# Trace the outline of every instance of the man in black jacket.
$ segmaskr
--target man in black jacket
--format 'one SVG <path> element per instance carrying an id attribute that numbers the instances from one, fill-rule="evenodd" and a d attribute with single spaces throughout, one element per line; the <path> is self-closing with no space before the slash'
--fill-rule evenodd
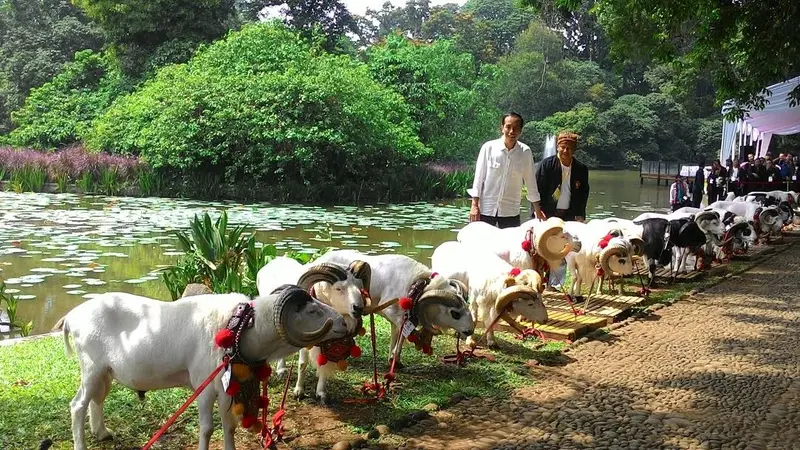
<path id="1" fill-rule="evenodd" d="M 557 154 L 543 159 L 538 168 L 536 174 L 537 185 L 540 193 L 540 208 L 546 217 L 558 217 L 565 221 L 575 221 L 584 222 L 586 218 L 586 209 L 589 192 L 588 167 L 574 158 L 578 135 L 571 133 L 560 133 L 557 138 Z M 550 273 L 548 285 L 556 290 L 561 290 L 566 274 L 566 265 L 563 260 L 561 265 Z"/>
<path id="2" fill-rule="evenodd" d="M 536 180 L 541 199 L 541 209 L 547 217 L 555 216 L 567 221 L 585 221 L 587 204 L 589 192 L 588 167 L 574 158 L 578 135 L 571 133 L 560 133 L 557 139 L 557 153 L 543 160 L 538 167 L 536 174 Z"/>

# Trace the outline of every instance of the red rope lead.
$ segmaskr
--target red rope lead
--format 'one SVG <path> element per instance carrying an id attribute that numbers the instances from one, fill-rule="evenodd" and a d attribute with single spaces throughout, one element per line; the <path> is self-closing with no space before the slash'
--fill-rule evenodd
<path id="1" fill-rule="evenodd" d="M 148 450 L 166 431 L 188 407 L 213 380 L 228 363 L 230 361 L 226 355 L 222 362 L 206 379 L 173 415 L 168 420 L 145 445 L 141 450 Z"/>

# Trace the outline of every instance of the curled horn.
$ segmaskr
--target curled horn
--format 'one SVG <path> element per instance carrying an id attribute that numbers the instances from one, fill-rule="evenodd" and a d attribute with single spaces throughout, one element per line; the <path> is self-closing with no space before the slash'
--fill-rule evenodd
<path id="1" fill-rule="evenodd" d="M 719 215 L 716 211 L 710 210 L 706 210 L 697 213 L 694 218 L 695 223 L 705 220 L 719 220 Z"/>
<path id="2" fill-rule="evenodd" d="M 371 274 L 371 267 L 367 262 L 359 260 L 355 260 L 349 265 L 348 269 L 357 279 L 361 280 L 363 288 L 369 292 L 370 288 Z"/>
<path id="3" fill-rule="evenodd" d="M 512 302 L 518 299 L 527 299 L 529 298 L 535 300 L 539 299 L 538 292 L 529 286 L 525 285 L 514 285 L 503 290 L 497 298 L 495 304 L 495 308 L 498 312 L 502 312 Z"/>
<path id="4" fill-rule="evenodd" d="M 624 244 L 619 242 L 614 242 L 616 243 L 611 243 L 604 249 L 600 252 L 599 257 L 599 263 L 605 274 L 612 275 L 616 274 L 610 269 L 608 262 L 609 259 L 614 256 L 621 256 L 625 257 L 628 256 L 628 250 Z"/>
<path id="5" fill-rule="evenodd" d="M 772 225 L 779 216 L 779 211 L 775 208 L 765 208 L 759 216 L 759 220 L 764 223 L 768 225 Z"/>
<path id="6" fill-rule="evenodd" d="M 632 237 L 628 239 L 632 247 L 633 255 L 643 257 L 644 253 L 645 244 L 642 238 L 636 237 Z"/>
<path id="7" fill-rule="evenodd" d="M 564 222 L 559 219 L 554 221 L 552 217 L 546 221 L 542 226 L 546 227 L 543 231 L 536 236 L 534 245 L 538 254 L 546 260 L 551 261 L 560 260 L 566 256 L 572 250 L 572 246 L 569 242 L 561 249 L 553 254 L 547 245 L 548 240 L 554 237 L 563 235 Z"/>
<path id="8" fill-rule="evenodd" d="M 297 283 L 297 285 L 306 290 L 310 289 L 315 283 L 323 281 L 328 282 L 332 284 L 338 281 L 343 281 L 347 279 L 347 273 L 340 267 L 336 265 L 328 263 L 322 263 L 313 266 L 300 277 Z"/>
<path id="9" fill-rule="evenodd" d="M 453 279 L 449 279 L 449 283 L 458 293 L 465 301 L 468 299 L 468 295 L 469 291 L 467 287 L 464 283 L 459 280 Z"/>
<path id="10" fill-rule="evenodd" d="M 435 289 L 423 293 L 417 303 L 423 308 L 432 305 L 439 304 L 443 306 L 456 308 L 460 307 L 464 307 L 464 300 L 459 297 L 456 293 L 447 290 Z M 421 324 L 425 328 L 432 328 L 432 324 L 428 320 L 425 313 L 420 313 L 417 316 Z"/>
<path id="11" fill-rule="evenodd" d="M 303 323 L 297 316 L 297 312 L 307 303 L 315 301 L 304 289 L 296 286 L 288 286 L 280 291 L 274 305 L 274 314 L 273 321 L 277 331 L 281 338 L 286 342 L 295 347 L 301 348 L 316 344 L 323 340 L 333 326 L 333 322 L 329 317 L 321 328 L 315 331 L 306 332 L 294 329 L 298 323 Z"/>

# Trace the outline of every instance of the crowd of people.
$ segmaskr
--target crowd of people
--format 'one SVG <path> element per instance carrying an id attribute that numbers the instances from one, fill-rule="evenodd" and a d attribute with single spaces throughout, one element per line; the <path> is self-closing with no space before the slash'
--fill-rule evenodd
<path id="1" fill-rule="evenodd" d="M 739 196 L 751 191 L 763 189 L 765 183 L 772 183 L 795 182 L 800 171 L 800 157 L 787 153 L 780 154 L 775 159 L 769 152 L 763 157 L 756 158 L 754 153 L 749 153 L 746 158 L 736 164 L 729 158 L 724 166 L 718 161 L 714 161 L 706 178 L 706 161 L 700 160 L 698 168 L 691 182 L 679 174 L 675 176 L 675 181 L 670 188 L 670 205 L 673 211 L 685 206 L 700 207 L 704 194 L 707 198 L 708 204 L 724 199 L 730 191 Z"/>

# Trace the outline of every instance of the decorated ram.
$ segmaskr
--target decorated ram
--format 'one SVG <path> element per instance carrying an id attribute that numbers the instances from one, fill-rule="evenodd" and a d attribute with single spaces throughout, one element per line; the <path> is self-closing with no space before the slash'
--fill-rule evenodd
<path id="1" fill-rule="evenodd" d="M 311 263 L 306 266 L 289 257 L 278 257 L 271 261 L 258 272 L 257 281 L 259 292 L 262 296 L 270 292 L 277 286 L 287 283 L 294 283 L 304 289 L 309 290 L 321 301 L 331 306 L 343 316 L 348 326 L 349 336 L 333 341 L 324 342 L 317 346 L 299 351 L 298 377 L 294 392 L 298 398 L 304 396 L 304 374 L 309 356 L 317 363 L 317 377 L 316 396 L 323 405 L 327 402 L 327 394 L 325 388 L 327 379 L 337 371 L 346 369 L 348 358 L 360 356 L 361 350 L 355 343 L 354 337 L 363 331 L 361 318 L 365 305 L 361 290 L 369 286 L 370 267 L 362 261 L 354 261 L 347 267 L 332 263 Z M 277 367 L 279 374 L 285 374 L 286 370 L 285 359 L 279 359 Z"/>
<path id="2" fill-rule="evenodd" d="M 304 347 L 345 336 L 348 332 L 344 319 L 332 308 L 314 299 L 304 290 L 295 286 L 285 286 L 277 292 L 252 299 L 240 294 L 214 294 L 191 296 L 175 302 L 165 302 L 124 293 L 107 293 L 91 299 L 75 307 L 56 325 L 56 329 L 62 329 L 67 353 L 73 353 L 68 337 L 73 338 L 81 369 L 80 388 L 71 403 L 72 432 L 75 450 L 85 450 L 84 423 L 88 406 L 91 430 L 99 440 L 112 435 L 104 425 L 103 404 L 111 389 L 113 380 L 138 392 L 183 386 L 196 390 L 222 363 L 228 347 L 235 346 L 234 361 L 238 358 L 254 369 L 255 377 L 248 372 L 234 371 L 234 376 L 255 381 L 268 377 L 268 362 L 287 356 Z M 213 404 L 217 402 L 222 422 L 225 450 L 234 450 L 234 432 L 242 409 L 233 407 L 233 381 L 225 388 L 222 376 L 217 376 L 197 397 L 200 426 L 199 449 L 207 450 L 213 430 Z M 256 416 L 244 415 L 241 420 L 243 426 L 257 431 Z"/>
<path id="3" fill-rule="evenodd" d="M 354 250 L 335 250 L 322 255 L 316 262 L 335 263 L 348 265 L 357 260 L 366 262 L 371 267 L 371 275 L 369 293 L 372 303 L 371 307 L 390 322 L 391 326 L 390 348 L 391 354 L 396 356 L 395 368 L 400 368 L 400 331 L 405 320 L 410 320 L 414 327 L 420 327 L 409 340 L 414 341 L 426 353 L 432 352 L 429 340 L 433 334 L 438 334 L 447 329 L 455 330 L 461 338 L 467 339 L 474 331 L 474 323 L 466 302 L 467 290 L 465 285 L 458 281 L 433 273 L 430 268 L 407 256 L 391 254 L 377 255 L 367 255 Z"/>
<path id="4" fill-rule="evenodd" d="M 541 297 L 544 287 L 541 276 L 535 270 L 529 269 L 520 270 L 483 248 L 453 241 L 449 241 L 438 246 L 432 255 L 432 269 L 445 277 L 463 282 L 469 290 L 470 308 L 473 319 L 477 321 L 482 318 L 485 326 L 488 347 L 496 347 L 492 326 L 500 317 L 513 324 L 513 317 L 521 316 L 533 323 L 543 323 L 547 321 L 547 312 Z M 474 346 L 473 338 L 469 337 L 468 344 Z"/>

